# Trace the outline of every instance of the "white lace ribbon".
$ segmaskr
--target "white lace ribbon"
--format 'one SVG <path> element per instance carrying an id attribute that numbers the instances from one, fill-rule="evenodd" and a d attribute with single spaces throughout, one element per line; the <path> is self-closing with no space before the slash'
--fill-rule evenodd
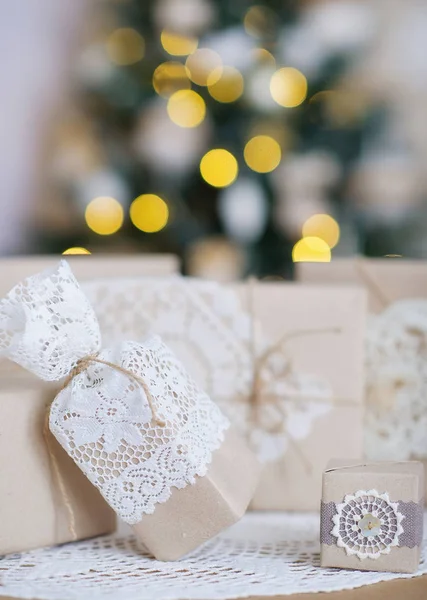
<path id="1" fill-rule="evenodd" d="M 427 459 L 427 301 L 421 299 L 400 301 L 392 304 L 380 314 L 370 316 L 367 329 L 365 450 L 367 457 L 374 460 L 406 460 L 413 457 Z"/>
<path id="2" fill-rule="evenodd" d="M 67 263 L 63 260 L 57 268 L 29 278 L 14 288 L 0 304 L 0 356 L 6 356 L 45 380 L 57 381 L 69 375 L 87 356 L 96 356 L 99 360 L 114 363 L 120 370 L 99 362 L 91 362 L 71 379 L 51 405 L 50 428 L 60 443 L 89 479 L 101 492 L 120 517 L 130 524 L 138 523 L 144 514 L 153 512 L 157 503 L 168 501 L 173 487 L 182 488 L 194 482 L 196 475 L 205 476 L 213 451 L 220 446 L 229 423 L 219 409 L 197 385 L 171 351 L 158 336 L 152 336 L 142 343 L 124 342 L 101 350 L 101 337 L 98 322 L 92 307 L 80 288 Z M 123 370 L 129 371 L 144 381 L 151 395 L 151 400 L 164 426 L 156 424 L 146 393 L 134 378 L 129 377 Z"/>

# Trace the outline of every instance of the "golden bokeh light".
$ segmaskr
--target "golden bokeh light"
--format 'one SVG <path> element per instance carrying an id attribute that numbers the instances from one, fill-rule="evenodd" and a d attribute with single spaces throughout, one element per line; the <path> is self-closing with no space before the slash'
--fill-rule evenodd
<path id="1" fill-rule="evenodd" d="M 320 238 L 316 237 L 304 237 L 295 244 L 292 251 L 292 258 L 293 262 L 331 262 L 331 252 L 330 248 L 326 242 Z"/>
<path id="2" fill-rule="evenodd" d="M 201 86 L 214 85 L 220 78 L 222 74 L 222 61 L 220 56 L 213 50 L 206 48 L 198 49 L 188 57 L 185 64 L 189 72 L 190 79 L 196 84 Z"/>
<path id="3" fill-rule="evenodd" d="M 169 61 L 159 65 L 155 70 L 153 74 L 152 82 L 154 89 L 160 96 L 168 98 L 174 93 L 180 90 L 187 90 L 191 88 L 191 83 L 188 76 L 188 71 L 184 65 L 176 61 Z"/>
<path id="4" fill-rule="evenodd" d="M 107 52 L 111 61 L 120 66 L 132 65 L 138 62 L 144 57 L 145 49 L 145 44 L 144 39 L 135 29 L 129 28 L 119 28 L 110 35 L 107 41 Z"/>
<path id="5" fill-rule="evenodd" d="M 276 66 L 276 62 L 275 58 L 267 49 L 263 48 L 257 48 L 252 51 L 255 62 L 264 66 L 274 67 Z"/>
<path id="6" fill-rule="evenodd" d="M 61 254 L 66 255 L 90 255 L 91 253 L 89 250 L 83 247 L 71 247 L 66 250 Z"/>
<path id="7" fill-rule="evenodd" d="M 207 81 L 209 94 L 216 100 L 222 103 L 228 103 L 236 101 L 242 94 L 244 89 L 244 80 L 242 75 L 236 68 L 229 66 L 222 67 L 218 67 L 220 70 L 220 76 L 217 80 L 217 69 L 215 69 L 208 77 Z"/>
<path id="8" fill-rule="evenodd" d="M 328 214 L 315 214 L 306 220 L 302 228 L 302 233 L 303 237 L 316 237 L 321 239 L 326 242 L 331 249 L 335 247 L 338 243 L 340 238 L 340 228 L 336 220 Z"/>
<path id="9" fill-rule="evenodd" d="M 200 171 L 202 176 L 205 181 L 214 187 L 222 188 L 228 186 L 234 182 L 238 174 L 238 164 L 236 158 L 227 150 L 218 148 L 208 151 L 203 157 L 200 163 Z"/>
<path id="10" fill-rule="evenodd" d="M 192 90 L 181 90 L 176 92 L 168 99 L 167 110 L 170 119 L 177 125 L 184 128 L 192 128 L 197 126 L 204 120 L 206 112 L 206 106 L 204 100 L 199 94 Z"/>
<path id="11" fill-rule="evenodd" d="M 145 232 L 150 233 L 158 232 L 164 228 L 168 222 L 169 214 L 168 206 L 164 200 L 155 194 L 143 194 L 136 198 L 132 203 L 130 207 L 130 218 L 135 227 Z"/>
<path id="12" fill-rule="evenodd" d="M 289 108 L 297 107 L 306 99 L 308 87 L 306 78 L 301 72 L 294 68 L 286 67 L 278 70 L 272 75 L 270 83 L 270 92 L 275 102 L 281 106 Z"/>
<path id="13" fill-rule="evenodd" d="M 245 29 L 248 34 L 256 38 L 265 37 L 271 35 L 275 29 L 276 17 L 275 13 L 269 7 L 258 5 L 256 5 L 249 8 L 245 15 L 243 23 Z"/>
<path id="14" fill-rule="evenodd" d="M 162 46 L 167 53 L 174 56 L 186 56 L 192 53 L 197 49 L 198 43 L 197 37 L 183 35 L 166 30 L 163 30 L 160 37 Z"/>
<path id="15" fill-rule="evenodd" d="M 244 151 L 244 159 L 248 166 L 254 171 L 260 173 L 267 173 L 272 171 L 280 164 L 281 156 L 281 149 L 279 143 L 272 137 L 265 135 L 259 135 L 250 139 L 245 146 Z"/>
<path id="16" fill-rule="evenodd" d="M 106 197 L 97 197 L 90 202 L 86 208 L 85 214 L 85 218 L 87 225 L 91 230 L 100 235 L 110 235 L 116 233 L 122 226 L 124 218 L 124 213 L 121 204 L 114 198 L 104 196 Z"/>

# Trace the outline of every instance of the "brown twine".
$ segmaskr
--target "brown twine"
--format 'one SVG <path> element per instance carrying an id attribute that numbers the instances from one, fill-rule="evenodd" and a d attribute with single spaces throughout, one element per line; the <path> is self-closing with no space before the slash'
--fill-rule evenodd
<path id="1" fill-rule="evenodd" d="M 334 327 L 299 330 L 288 332 L 281 336 L 277 342 L 268 347 L 261 356 L 257 357 L 256 321 L 255 323 L 255 288 L 257 280 L 252 277 L 247 281 L 247 286 L 249 293 L 249 310 L 251 317 L 251 333 L 250 348 L 252 357 L 253 373 L 251 396 L 252 415 L 255 422 L 258 422 L 258 412 L 261 404 L 270 399 L 273 401 L 277 399 L 277 394 L 268 394 L 263 391 L 263 383 L 261 375 L 262 370 L 269 358 L 277 352 L 282 351 L 285 344 L 292 339 L 305 336 L 329 333 L 334 333 L 338 334 L 342 332 L 341 327 Z M 304 464 L 307 471 L 311 472 L 313 467 L 310 461 L 301 450 L 300 445 L 290 436 L 286 436 L 289 442 Z M 295 400 L 307 400 L 317 402 L 323 402 L 325 399 L 314 396 L 302 397 L 298 396 Z M 342 403 L 347 406 L 350 404 L 348 399 L 334 397 L 333 401 L 335 405 Z M 282 424 L 270 430 L 271 434 L 283 431 L 284 425 L 282 421 Z"/>
<path id="2" fill-rule="evenodd" d="M 123 374 L 133 380 L 143 388 L 152 414 L 153 419 L 158 426 L 163 427 L 167 424 L 158 415 L 154 405 L 153 397 L 145 381 L 140 377 L 129 370 L 114 363 L 100 359 L 97 355 L 90 355 L 79 360 L 65 380 L 60 391 L 66 388 L 76 376 L 87 370 L 91 364 L 96 363 L 105 365 Z M 57 482 L 63 503 L 67 510 L 68 514 L 68 526 L 73 541 L 77 540 L 76 521 L 74 510 L 65 483 L 52 442 L 49 422 L 51 403 L 49 403 L 46 411 L 44 423 L 43 432 L 50 461 L 55 478 Z"/>
<path id="3" fill-rule="evenodd" d="M 64 382 L 61 389 L 65 389 L 75 377 L 88 369 L 91 364 L 96 363 L 105 365 L 123 374 L 134 381 L 141 386 L 145 393 L 152 415 L 153 419 L 158 426 L 163 427 L 167 424 L 165 421 L 159 418 L 154 403 L 153 397 L 150 390 L 145 381 L 145 380 L 131 371 L 117 364 L 101 359 L 96 355 L 89 355 L 78 360 L 75 367 L 72 370 Z"/>

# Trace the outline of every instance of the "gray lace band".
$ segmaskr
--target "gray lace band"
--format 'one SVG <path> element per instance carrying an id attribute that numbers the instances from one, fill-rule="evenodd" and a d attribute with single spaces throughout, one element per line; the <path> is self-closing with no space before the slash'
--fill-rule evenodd
<path id="1" fill-rule="evenodd" d="M 421 545 L 423 538 L 423 524 L 424 502 L 417 503 L 413 502 L 398 502 L 398 510 L 404 517 L 402 522 L 403 532 L 399 537 L 399 546 L 403 546 L 411 548 Z M 321 509 L 320 539 L 322 544 L 333 545 L 337 544 L 337 538 L 330 534 L 334 526 L 333 521 L 333 517 L 337 512 L 335 502 L 325 503 L 321 502 Z"/>

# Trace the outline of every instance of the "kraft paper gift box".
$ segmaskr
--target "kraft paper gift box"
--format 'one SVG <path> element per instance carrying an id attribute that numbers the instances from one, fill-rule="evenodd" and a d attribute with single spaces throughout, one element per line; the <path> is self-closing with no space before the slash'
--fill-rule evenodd
<path id="1" fill-rule="evenodd" d="M 328 288 L 313 287 L 279 283 L 236 284 L 225 287 L 215 283 L 179 277 L 154 279 L 145 278 L 117 280 L 113 286 L 102 280 L 85 283 L 84 289 L 94 307 L 106 340 L 141 338 L 151 330 L 159 334 L 175 351 L 193 376 L 220 406 L 237 428 L 248 440 L 264 464 L 260 485 L 251 506 L 257 509 L 319 510 L 322 471 L 328 459 L 341 452 L 360 459 L 362 453 L 363 340 L 365 320 L 365 293 L 357 289 L 337 288 L 336 294 Z M 272 352 L 260 376 L 272 379 L 272 391 L 263 380 L 257 405 L 253 401 L 254 374 L 262 354 L 281 340 L 285 343 L 276 352 Z M 275 379 L 275 358 L 286 368 Z"/>
<path id="2" fill-rule="evenodd" d="M 97 490 L 92 486 L 50 433 L 44 431 L 47 405 L 54 397 L 55 389 L 39 383 L 34 387 L 32 379 L 23 377 L 20 381 L 8 381 L 3 377 L 0 388 L 0 555 L 92 537 L 113 532 L 116 522 L 114 512 L 110 509 Z"/>
<path id="3" fill-rule="evenodd" d="M 260 483 L 251 505 L 253 509 L 272 510 L 318 510 L 321 494 L 322 472 L 327 461 L 334 456 L 343 455 L 358 459 L 362 456 L 364 334 L 366 311 L 366 293 L 356 288 L 298 285 L 280 282 L 261 282 L 233 286 L 239 293 L 243 308 L 249 312 L 254 326 L 249 344 L 256 364 L 254 388 L 245 403 L 249 413 L 249 436 L 263 463 Z"/>
<path id="4" fill-rule="evenodd" d="M 44 380 L 63 382 L 61 388 L 50 406 L 49 428 L 62 446 L 120 517 L 132 526 L 136 534 L 154 556 L 161 560 L 174 560 L 186 554 L 238 520 L 244 513 L 253 495 L 258 479 L 258 466 L 254 456 L 230 427 L 230 423 L 218 407 L 187 373 L 183 366 L 159 337 L 152 335 L 139 342 L 125 341 L 106 346 L 102 344 L 98 321 L 92 308 L 66 262 L 62 261 L 57 267 L 29 278 L 14 288 L 0 303 L 0 351 Z"/>
<path id="5" fill-rule="evenodd" d="M 60 475 L 71 503 L 72 517 L 67 513 L 66 502 L 60 493 L 60 486 L 43 434 L 43 428 L 47 400 L 53 400 L 55 390 L 48 387 L 30 373 L 5 358 L 0 359 L 0 554 L 67 542 L 75 538 L 80 539 L 111 532 L 115 527 L 116 517 L 96 489 L 90 484 L 52 436 L 52 445 L 61 469 Z M 159 276 L 176 272 L 180 266 L 177 257 L 170 255 L 139 256 L 133 255 L 83 255 L 69 257 L 75 271 L 82 280 L 103 276 L 108 278 L 118 275 L 144 275 Z M 57 264 L 57 258 L 50 256 L 0 258 L 0 298 L 21 279 L 37 271 Z M 75 520 L 76 536 L 70 532 L 70 518 Z"/>
<path id="6" fill-rule="evenodd" d="M 427 466 L 427 437 L 425 433 L 427 426 L 427 381 L 425 367 L 427 360 L 427 262 L 419 260 L 391 259 L 335 259 L 330 263 L 299 263 L 297 267 L 298 278 L 303 282 L 342 283 L 357 284 L 367 289 L 370 314 L 366 336 L 365 445 L 365 456 L 371 460 L 422 460 Z"/>
<path id="7" fill-rule="evenodd" d="M 321 566 L 362 570 L 413 573 L 418 569 L 420 558 L 423 535 L 423 513 L 424 469 L 422 463 L 414 461 L 400 462 L 368 462 L 337 460 L 332 460 L 327 466 L 323 476 L 321 519 Z"/>

